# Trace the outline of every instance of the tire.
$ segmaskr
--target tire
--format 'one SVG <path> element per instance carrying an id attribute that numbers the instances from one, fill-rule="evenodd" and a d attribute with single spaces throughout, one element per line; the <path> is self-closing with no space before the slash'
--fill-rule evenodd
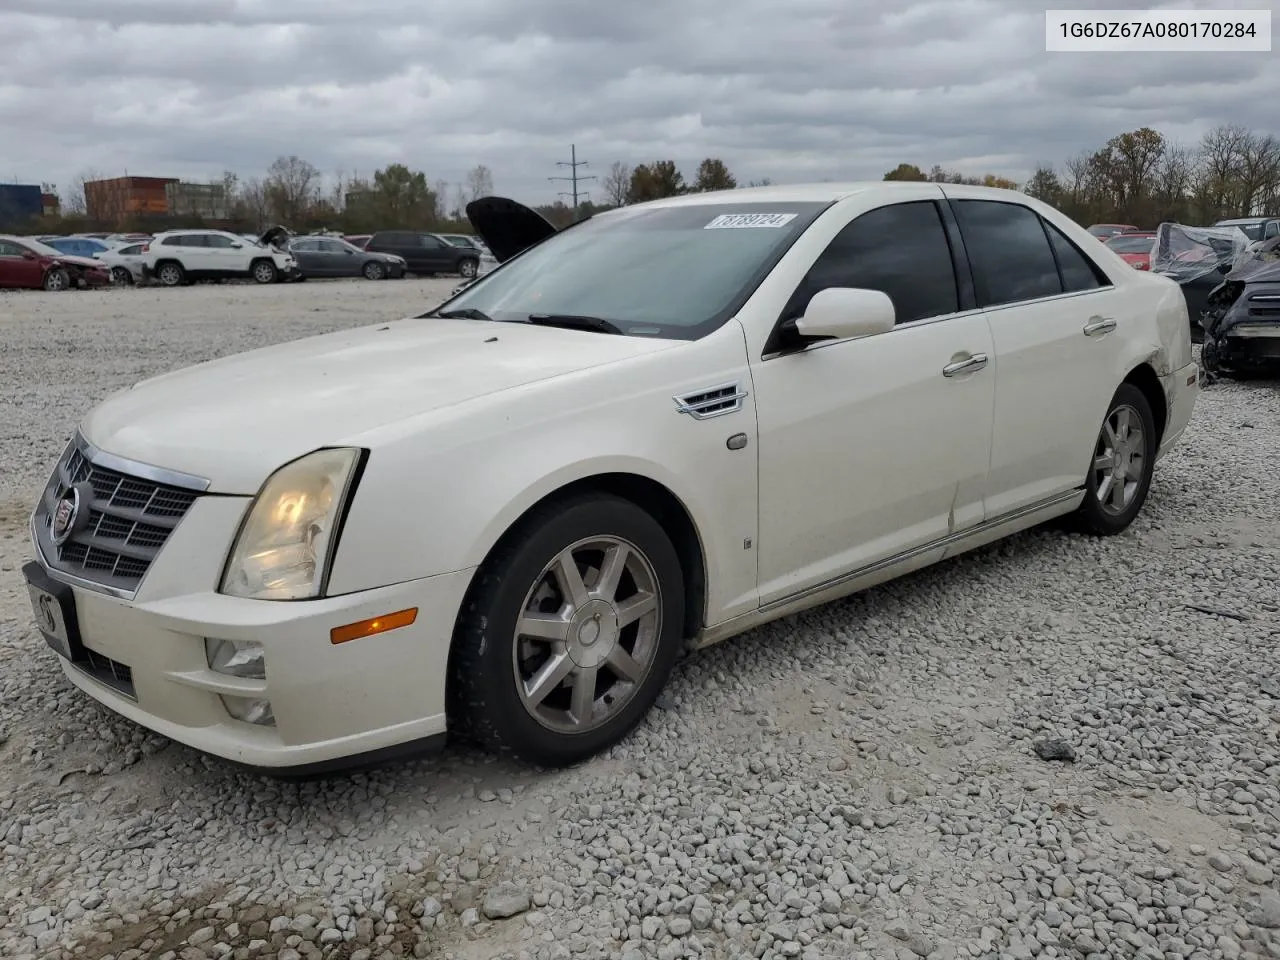
<path id="1" fill-rule="evenodd" d="M 46 273 L 43 280 L 42 286 L 45 291 L 54 292 L 63 291 L 71 288 L 71 280 L 70 276 L 66 270 L 62 268 L 55 268 Z"/>
<path id="2" fill-rule="evenodd" d="M 120 266 L 116 266 L 111 269 L 112 280 L 116 285 L 121 286 L 133 285 L 134 281 L 131 273 L 127 268 Z"/>
<path id="3" fill-rule="evenodd" d="M 269 260 L 257 260 L 252 263 L 250 270 L 251 275 L 254 281 L 260 284 L 276 283 L 279 278 L 279 272 L 274 264 Z"/>
<path id="4" fill-rule="evenodd" d="M 606 494 L 588 494 L 543 508 L 519 524 L 482 565 L 469 590 L 455 629 L 448 682 L 448 717 L 451 731 L 494 751 L 545 767 L 560 767 L 586 759 L 625 737 L 642 720 L 661 690 L 683 645 L 684 573 L 673 543 L 656 520 L 634 503 Z M 538 639 L 516 628 L 524 612 L 539 612 L 535 607 L 568 618 L 558 654 L 554 641 Z M 558 661 L 567 673 L 531 706 L 523 681 Z M 568 601 L 557 559 L 571 554 L 584 585 L 577 606 Z M 610 588 L 597 590 L 607 548 L 626 559 Z M 645 594 L 654 598 L 638 617 L 618 627 L 614 619 L 619 608 Z M 591 706 L 573 712 L 573 691 L 589 689 L 576 682 L 595 664 Z M 576 721 L 584 713 L 595 714 L 586 724 Z M 627 668 L 628 675 L 616 672 L 613 661 Z"/>
<path id="5" fill-rule="evenodd" d="M 478 269 L 478 261 L 474 259 L 463 259 L 459 264 L 459 272 L 462 277 L 470 279 L 475 277 Z"/>
<path id="6" fill-rule="evenodd" d="M 156 279 L 162 286 L 175 287 L 183 284 L 187 281 L 185 271 L 181 265 L 175 262 L 169 261 L 157 266 L 155 273 Z"/>
<path id="7" fill-rule="evenodd" d="M 1100 536 L 1116 535 L 1128 528 L 1141 510 L 1149 492 L 1159 440 L 1151 407 L 1142 391 L 1132 384 L 1124 383 L 1118 389 L 1109 406 L 1092 453 L 1086 484 L 1086 495 L 1075 516 L 1077 526 L 1085 532 Z M 1141 432 L 1135 445 L 1124 444 L 1126 436 L 1132 439 L 1135 423 Z M 1117 469 L 1123 468 L 1122 482 L 1117 486 Z M 1120 442 L 1118 447 L 1113 440 L 1118 433 Z"/>
<path id="8" fill-rule="evenodd" d="M 362 273 L 366 279 L 375 281 L 384 279 L 386 274 L 385 269 L 382 263 L 375 261 L 369 261 L 363 266 Z"/>

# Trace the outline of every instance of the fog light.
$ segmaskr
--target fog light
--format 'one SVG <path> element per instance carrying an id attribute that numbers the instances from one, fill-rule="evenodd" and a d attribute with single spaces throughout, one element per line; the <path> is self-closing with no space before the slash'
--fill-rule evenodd
<path id="1" fill-rule="evenodd" d="M 238 720 L 257 725 L 274 726 L 275 722 L 271 706 L 269 700 L 263 699 L 221 695 L 220 698 L 229 715 Z"/>
<path id="2" fill-rule="evenodd" d="M 222 674 L 247 679 L 265 680 L 265 656 L 261 644 L 251 641 L 239 641 L 212 639 L 205 640 L 207 662 L 210 669 Z"/>

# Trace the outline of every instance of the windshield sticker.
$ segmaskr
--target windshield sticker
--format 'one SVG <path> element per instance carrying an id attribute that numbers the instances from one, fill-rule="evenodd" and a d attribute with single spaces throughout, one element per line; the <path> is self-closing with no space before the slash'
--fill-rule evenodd
<path id="1" fill-rule="evenodd" d="M 791 213 L 758 213 L 754 214 L 729 214 L 718 216 L 706 225 L 703 229 L 758 228 L 779 228 L 794 220 L 797 214 Z"/>

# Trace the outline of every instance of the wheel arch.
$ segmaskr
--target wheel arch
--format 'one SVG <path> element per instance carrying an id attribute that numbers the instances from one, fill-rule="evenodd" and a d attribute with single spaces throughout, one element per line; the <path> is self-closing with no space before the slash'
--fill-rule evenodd
<path id="1" fill-rule="evenodd" d="M 692 514 L 684 502 L 666 485 L 650 477 L 626 471 L 613 471 L 589 475 L 564 483 L 540 497 L 521 512 L 488 547 L 468 586 L 467 596 L 493 556 L 513 540 L 521 536 L 530 518 L 555 504 L 593 493 L 609 494 L 632 503 L 654 518 L 670 538 L 680 560 L 685 584 L 684 638 L 693 637 L 701 628 L 706 616 L 707 588 L 707 562 L 705 546 Z M 465 599 L 458 616 L 463 616 L 467 603 Z"/>
<path id="2" fill-rule="evenodd" d="M 1155 422 L 1157 438 L 1157 445 L 1162 442 L 1168 421 L 1168 401 L 1159 377 L 1151 364 L 1144 361 L 1132 369 L 1126 376 L 1123 382 L 1133 385 L 1142 392 L 1151 408 Z"/>

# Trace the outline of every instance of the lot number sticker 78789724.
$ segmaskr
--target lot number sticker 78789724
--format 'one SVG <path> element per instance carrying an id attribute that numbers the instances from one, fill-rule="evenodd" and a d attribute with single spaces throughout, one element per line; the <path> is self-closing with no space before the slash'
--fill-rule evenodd
<path id="1" fill-rule="evenodd" d="M 755 214 L 727 214 L 718 216 L 706 225 L 704 229 L 755 228 L 780 228 L 796 218 L 795 213 L 757 213 Z"/>

